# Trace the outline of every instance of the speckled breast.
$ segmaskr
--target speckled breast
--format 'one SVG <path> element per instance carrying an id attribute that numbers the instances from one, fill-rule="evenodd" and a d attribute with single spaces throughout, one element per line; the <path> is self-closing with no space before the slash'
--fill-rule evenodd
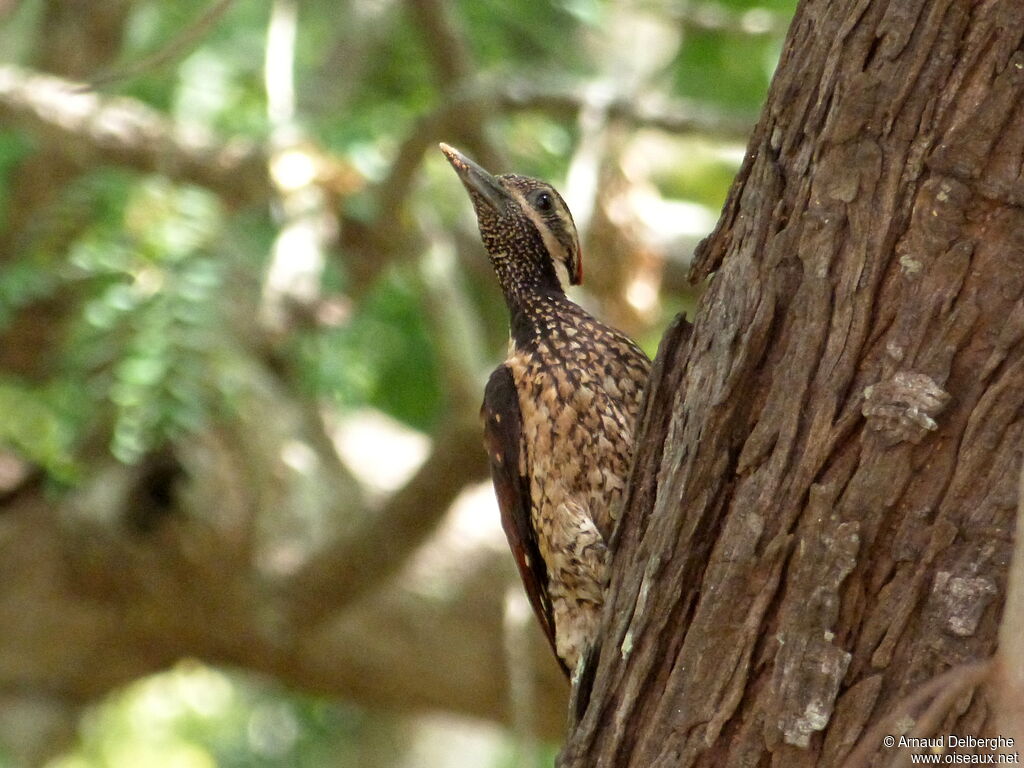
<path id="1" fill-rule="evenodd" d="M 584 508 L 605 540 L 610 534 L 629 466 L 633 432 L 648 366 L 646 358 L 632 343 L 589 318 L 572 318 L 573 323 L 551 322 L 543 338 L 514 346 L 508 361 L 519 394 L 525 452 L 523 470 L 529 469 L 534 522 L 541 533 L 551 522 L 550 517 L 564 502 L 574 502 Z"/>

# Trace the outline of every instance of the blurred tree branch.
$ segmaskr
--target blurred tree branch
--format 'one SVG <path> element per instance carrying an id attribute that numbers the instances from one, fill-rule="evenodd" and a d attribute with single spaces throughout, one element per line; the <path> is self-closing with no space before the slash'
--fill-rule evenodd
<path id="1" fill-rule="evenodd" d="M 165 668 L 185 655 L 272 675 L 289 685 L 395 711 L 441 708 L 504 721 L 508 718 L 502 644 L 503 587 L 509 576 L 504 553 L 486 547 L 453 555 L 450 546 L 466 548 L 450 535 L 430 544 L 432 562 L 447 563 L 443 573 L 432 571 L 430 585 L 408 573 L 389 581 L 330 622 L 314 626 L 297 624 L 275 610 L 274 577 L 241 567 L 248 554 L 233 533 L 231 518 L 250 501 L 229 490 L 219 520 L 174 513 L 147 534 L 118 525 L 118 518 L 138 496 L 133 490 L 146 483 L 145 468 L 117 465 L 97 477 L 104 487 L 89 486 L 57 508 L 36 497 L 21 500 L 2 517 L 0 539 L 5 555 L 0 560 L 0 618 L 8 628 L 0 638 L 0 689 L 9 695 L 46 696 L 75 705 L 91 701 L 140 676 Z M 544 737 L 556 737 L 561 727 L 565 692 L 539 641 L 534 644 L 538 669 L 544 670 L 536 704 Z M 202 453 L 217 462 L 231 458 L 218 453 L 232 448 L 225 444 Z M 120 489 L 111 521 L 111 489 Z M 187 497 L 186 481 L 179 479 L 180 496 Z"/>
<path id="2" fill-rule="evenodd" d="M 103 87 L 110 84 L 131 79 L 179 60 L 195 47 L 219 22 L 235 0 L 214 0 L 209 7 L 188 25 L 158 50 L 122 67 L 99 73 L 89 78 L 88 87 L 92 89 Z"/>
<path id="3" fill-rule="evenodd" d="M 684 2 L 670 5 L 661 10 L 669 15 L 687 29 L 702 32 L 720 32 L 748 37 L 755 36 L 770 36 L 784 34 L 790 21 L 788 16 L 757 7 L 742 11 L 735 10 L 719 3 L 685 0 Z"/>
<path id="4" fill-rule="evenodd" d="M 607 89 L 587 87 L 584 83 L 570 83 L 563 85 L 540 85 L 525 80 L 489 86 L 481 86 L 470 91 L 452 94 L 441 106 L 421 118 L 400 147 L 387 175 L 377 188 L 382 211 L 394 210 L 407 196 L 415 173 L 425 153 L 433 148 L 437 142 L 450 138 L 445 132 L 468 111 L 490 106 L 500 113 L 539 112 L 556 119 L 575 120 L 581 111 L 596 107 L 604 110 L 609 120 L 621 121 L 633 127 L 647 127 L 680 134 L 707 133 L 721 139 L 744 141 L 753 125 L 755 115 L 728 115 L 708 105 L 680 100 L 668 101 L 655 95 L 636 95 L 628 97 L 610 93 Z M 504 164 L 495 164 L 489 167 L 504 169 Z"/>
<path id="5" fill-rule="evenodd" d="M 205 186 L 236 205 L 266 201 L 271 195 L 266 149 L 248 139 L 234 138 L 227 140 L 176 124 L 157 111 L 135 100 L 83 92 L 79 84 L 11 65 L 0 65 L 0 116 L 73 155 L 80 165 L 111 163 L 146 172 L 159 172 L 174 180 Z M 373 189 L 378 215 L 369 224 L 343 218 L 342 243 L 354 252 L 366 254 L 366 264 L 352 264 L 359 285 L 369 285 L 390 261 L 388 256 L 401 250 L 409 235 L 394 227 L 424 154 L 438 141 L 450 137 L 448 129 L 469 113 L 490 106 L 504 113 L 537 111 L 558 119 L 571 119 L 596 100 L 603 100 L 608 117 L 636 127 L 646 126 L 674 133 L 706 132 L 721 138 L 743 139 L 752 123 L 748 117 L 726 115 L 705 105 L 680 101 L 667 102 L 655 96 L 631 98 L 602 95 L 602 90 L 575 85 L 545 86 L 521 82 L 450 95 L 441 106 L 418 121 L 400 147 L 385 179 Z M 344 186 L 351 192 L 360 184 L 349 168 L 351 178 Z"/>
<path id="6" fill-rule="evenodd" d="M 411 554 L 432 534 L 458 494 L 467 484 L 484 479 L 486 468 L 480 446 L 480 428 L 475 413 L 471 418 L 461 414 L 442 420 L 442 427 L 434 439 L 430 455 L 406 485 L 398 491 L 363 525 L 319 553 L 286 583 L 285 602 L 297 625 L 313 625 L 333 615 L 372 590 L 403 566 Z"/>
<path id="7" fill-rule="evenodd" d="M 408 7 L 424 40 L 424 50 L 432 62 L 442 99 L 446 101 L 463 85 L 473 81 L 477 69 L 474 64 L 469 48 L 449 11 L 449 4 L 443 0 L 407 0 Z M 456 119 L 451 120 L 448 127 L 457 140 L 465 143 L 484 165 L 497 168 L 505 165 L 505 158 L 486 134 L 486 103 L 475 102 L 465 105 Z"/>
<path id="8" fill-rule="evenodd" d="M 119 49 L 131 0 L 100 0 L 87 4 L 45 0 L 41 5 L 39 44 L 33 60 L 38 67 L 72 78 L 80 77 L 109 62 Z M 64 149 L 62 141 L 50 143 L 49 151 L 33 153 L 14 166 L 9 177 L 10 194 L 6 199 L 0 226 L 0 265 L 13 259 L 24 242 L 31 238 L 38 223 L 47 221 L 47 209 L 82 172 L 81 160 Z M 64 295 L 59 300 L 45 299 L 22 306 L 0 338 L 0 364 L 9 365 L 18 374 L 35 380 L 44 376 L 59 337 L 77 305 L 76 296 Z M 50 232 L 55 235 L 48 244 L 54 252 L 61 252 L 65 244 L 70 243 L 85 224 L 80 215 L 64 217 Z M 0 123 L 8 122 L 4 109 L 0 105 Z"/>
<path id="9" fill-rule="evenodd" d="M 73 159 L 76 167 L 111 163 L 206 187 L 236 207 L 269 201 L 274 191 L 268 169 L 268 150 L 257 142 L 237 137 L 227 139 L 178 124 L 137 100 L 83 92 L 79 84 L 11 65 L 0 65 L 0 119 L 16 124 Z M 572 120 L 583 110 L 599 107 L 612 120 L 634 127 L 650 127 L 673 133 L 708 133 L 721 138 L 743 139 L 752 123 L 750 118 L 722 113 L 706 105 L 676 100 L 668 102 L 654 95 L 627 98 L 596 87 L 540 85 L 523 81 L 451 94 L 437 109 L 421 118 L 409 132 L 384 179 L 371 190 L 376 215 L 368 222 L 340 213 L 340 240 L 355 297 L 361 296 L 396 259 L 422 250 L 425 240 L 409 226 L 396 225 L 405 220 L 402 209 L 411 192 L 412 183 L 426 152 L 438 141 L 451 138 L 451 126 L 487 108 L 503 113 L 540 112 L 556 119 Z M 347 163 L 339 163 L 310 144 L 303 147 L 319 170 L 316 183 L 329 190 L 332 199 L 353 193 L 366 183 Z"/>
<path id="10" fill-rule="evenodd" d="M 393 222 L 401 219 L 400 209 L 409 195 L 415 175 L 426 153 L 434 148 L 437 142 L 451 139 L 451 126 L 478 110 L 489 108 L 499 113 L 541 112 L 555 119 L 575 120 L 581 111 L 596 108 L 603 110 L 608 120 L 634 127 L 648 127 L 679 134 L 706 133 L 720 139 L 744 141 L 754 123 L 754 116 L 730 115 L 706 105 L 680 100 L 668 102 L 657 96 L 635 96 L 615 95 L 602 88 L 590 88 L 578 83 L 563 86 L 543 85 L 523 81 L 476 88 L 467 92 L 454 93 L 434 111 L 423 116 L 409 132 L 400 147 L 386 177 L 377 185 L 375 192 L 380 213 L 377 228 L 356 227 L 360 241 L 387 244 L 379 250 L 386 257 L 408 250 L 397 246 L 401 239 L 392 226 Z M 364 259 L 358 283 L 369 286 L 390 263 L 389 257 L 375 260 Z M 489 166 L 502 171 L 507 166 L 498 164 Z"/>
<path id="11" fill-rule="evenodd" d="M 485 128 L 488 100 L 479 99 L 463 103 L 455 110 L 440 109 L 429 117 L 418 121 L 402 144 L 385 178 L 374 190 L 376 217 L 368 226 L 351 220 L 342 225 L 342 241 L 348 251 L 362 255 L 350 269 L 356 294 L 363 292 L 401 254 L 418 253 L 424 239 L 407 224 L 404 208 L 425 152 L 430 145 L 444 138 L 462 142 L 484 162 L 492 167 L 505 167 L 504 157 L 487 137 Z M 423 40 L 424 51 L 431 62 L 443 104 L 450 104 L 462 84 L 472 81 L 474 69 L 470 52 L 443 0 L 407 0 L 406 5 Z"/>
<path id="12" fill-rule="evenodd" d="M 270 190 L 264 149 L 257 144 L 240 138 L 223 142 L 195 128 L 178 125 L 159 112 L 136 100 L 87 92 L 79 84 L 51 75 L 43 74 L 12 65 L 0 65 L 0 120 L 19 126 L 54 146 L 58 146 L 81 167 L 102 164 L 112 164 L 162 174 L 175 181 L 199 184 L 216 192 L 227 202 L 237 204 L 267 199 Z"/>

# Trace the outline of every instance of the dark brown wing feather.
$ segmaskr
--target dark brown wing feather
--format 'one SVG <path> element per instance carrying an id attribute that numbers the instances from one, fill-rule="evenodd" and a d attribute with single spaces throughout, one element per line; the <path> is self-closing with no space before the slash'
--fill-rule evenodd
<path id="1" fill-rule="evenodd" d="M 530 602 L 553 650 L 555 650 L 555 637 L 552 609 L 548 591 L 548 575 L 545 563 L 540 553 L 531 520 L 531 501 L 528 476 L 520 472 L 522 445 L 522 420 L 513 377 L 508 367 L 503 365 L 497 368 L 490 377 L 486 387 L 481 414 L 484 421 L 485 446 L 489 455 L 492 479 L 499 505 L 502 524 Z M 564 672 L 569 672 L 559 658 Z"/>

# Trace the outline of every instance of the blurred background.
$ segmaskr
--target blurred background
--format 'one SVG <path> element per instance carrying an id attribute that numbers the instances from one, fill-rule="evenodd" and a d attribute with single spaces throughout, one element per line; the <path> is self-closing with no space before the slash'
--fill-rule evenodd
<path id="1" fill-rule="evenodd" d="M 667 320 L 697 300 L 685 277 L 693 246 L 712 228 L 770 80 L 796 0 L 388 0 L 235 2 L 219 0 L 0 0 L 0 765 L 63 768 L 257 766 L 520 767 L 550 765 L 565 721 L 566 687 L 534 622 L 504 544 L 486 472 L 477 413 L 485 376 L 503 358 L 508 320 L 462 187 L 435 146 L 446 140 L 494 171 L 543 176 L 562 190 L 582 232 L 586 281 L 576 300 L 636 337 L 652 357 Z"/>

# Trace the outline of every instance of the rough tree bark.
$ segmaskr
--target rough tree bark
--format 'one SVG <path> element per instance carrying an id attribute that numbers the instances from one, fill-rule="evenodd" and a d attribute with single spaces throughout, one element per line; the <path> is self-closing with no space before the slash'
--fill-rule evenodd
<path id="1" fill-rule="evenodd" d="M 995 646 L 1013 530 L 1024 406 L 1024 105 L 1024 7 L 1016 0 L 805 0 L 797 11 L 770 94 L 716 231 L 701 246 L 693 275 L 713 277 L 691 328 L 679 324 L 667 334 L 652 383 L 618 543 L 603 644 L 589 706 L 574 728 L 559 763 L 563 766 L 837 766 L 867 727 L 923 682 L 955 664 L 988 657 Z M 993 729 L 990 703 L 968 691 L 941 725 L 940 733 L 977 734 Z"/>

